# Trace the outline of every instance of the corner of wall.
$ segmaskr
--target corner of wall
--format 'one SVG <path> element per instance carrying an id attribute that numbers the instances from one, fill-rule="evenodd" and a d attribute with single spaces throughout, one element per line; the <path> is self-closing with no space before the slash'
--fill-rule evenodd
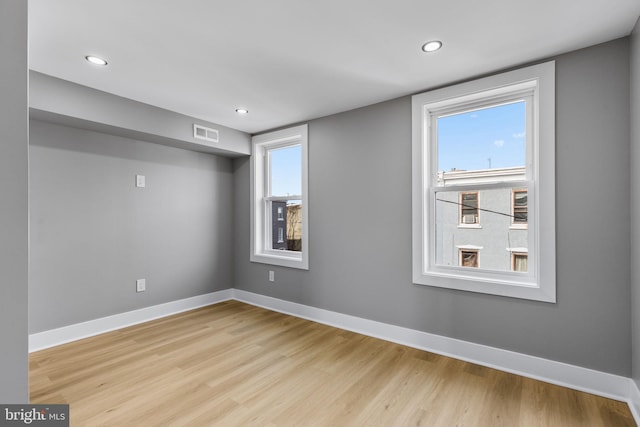
<path id="1" fill-rule="evenodd" d="M 631 225 L 631 252 L 630 256 L 631 276 L 631 337 L 632 359 L 632 377 L 636 392 L 640 386 L 640 266 L 635 262 L 640 256 L 640 226 L 632 220 Z M 639 17 L 631 34 L 630 39 L 630 118 L 638 117 L 640 113 L 640 17 Z M 640 207 L 640 122 L 632 119 L 630 123 L 630 140 L 631 192 L 631 212 L 636 212 Z M 637 408 L 640 409 L 640 394 L 636 393 L 638 398 Z"/>

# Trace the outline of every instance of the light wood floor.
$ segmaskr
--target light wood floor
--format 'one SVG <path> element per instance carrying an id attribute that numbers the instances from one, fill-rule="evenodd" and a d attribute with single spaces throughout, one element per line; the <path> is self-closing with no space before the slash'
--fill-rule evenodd
<path id="1" fill-rule="evenodd" d="M 30 357 L 31 403 L 70 403 L 71 426 L 456 426 L 634 426 L 634 422 L 626 404 L 425 352 L 231 301 L 158 320 L 34 353 Z"/>

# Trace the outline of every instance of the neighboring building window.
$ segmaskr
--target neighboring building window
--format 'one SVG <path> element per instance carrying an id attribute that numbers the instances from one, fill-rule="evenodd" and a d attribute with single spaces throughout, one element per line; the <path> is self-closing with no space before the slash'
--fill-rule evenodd
<path id="1" fill-rule="evenodd" d="M 413 96 L 413 283 L 551 302 L 555 300 L 555 64 L 551 62 Z M 470 247 L 483 247 L 483 263 L 478 264 L 478 252 Z M 518 253 L 505 252 L 505 246 L 518 247 Z M 462 247 L 456 242 L 468 242 L 473 244 Z M 481 211 L 483 227 L 478 226 Z"/>
<path id="2" fill-rule="evenodd" d="M 528 191 L 526 190 L 519 189 L 517 190 L 513 190 L 512 207 L 512 220 L 514 224 L 519 224 L 523 225 L 527 224 L 528 220 Z"/>
<path id="3" fill-rule="evenodd" d="M 253 152 L 251 162 L 251 261 L 304 269 L 308 269 L 307 158 L 307 124 L 252 137 Z"/>
<path id="4" fill-rule="evenodd" d="M 518 272 L 528 272 L 528 267 L 527 265 L 528 261 L 528 253 L 518 253 L 512 252 L 512 270 Z"/>
<path id="5" fill-rule="evenodd" d="M 459 254 L 460 262 L 460 266 L 465 267 L 471 267 L 478 268 L 478 251 L 474 250 L 460 250 L 460 256 Z"/>
<path id="6" fill-rule="evenodd" d="M 287 201 L 271 201 L 271 234 L 272 232 L 271 248 L 275 250 L 286 250 L 288 247 L 287 242 L 283 239 L 286 233 L 283 224 L 287 209 Z M 280 218 L 282 215 L 282 221 Z"/>
<path id="7" fill-rule="evenodd" d="M 469 192 L 465 193 L 460 193 L 460 223 L 464 225 L 475 224 L 479 224 L 478 205 L 478 192 Z"/>

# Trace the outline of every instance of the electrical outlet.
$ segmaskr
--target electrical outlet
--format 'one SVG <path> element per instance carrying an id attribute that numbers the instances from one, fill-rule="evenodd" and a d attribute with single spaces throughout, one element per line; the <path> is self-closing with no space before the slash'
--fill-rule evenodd
<path id="1" fill-rule="evenodd" d="M 146 180 L 144 175 L 136 175 L 136 187 L 140 188 L 144 188 L 146 185 Z"/>
<path id="2" fill-rule="evenodd" d="M 136 282 L 136 292 L 144 292 L 146 289 L 146 279 L 137 279 Z"/>
<path id="3" fill-rule="evenodd" d="M 275 280 L 275 275 L 274 271 L 270 270 L 269 273 L 268 278 L 270 282 L 274 282 Z"/>

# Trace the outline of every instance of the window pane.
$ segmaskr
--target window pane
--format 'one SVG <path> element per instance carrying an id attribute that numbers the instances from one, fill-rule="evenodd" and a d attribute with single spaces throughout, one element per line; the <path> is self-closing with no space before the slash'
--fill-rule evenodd
<path id="1" fill-rule="evenodd" d="M 528 250 L 528 230 L 524 228 L 514 228 L 512 220 L 512 188 L 502 188 L 481 190 L 477 192 L 469 193 L 454 191 L 436 191 L 435 198 L 434 260 L 437 266 L 470 266 L 471 261 L 475 262 L 474 266 L 483 270 L 502 271 L 513 271 L 512 253 L 516 251 L 524 253 Z M 459 212 L 473 212 L 480 218 L 479 222 L 473 223 L 474 216 L 459 218 Z M 461 205 L 465 203 L 475 204 L 475 208 L 463 211 Z M 471 257 L 470 252 L 478 253 L 475 260 Z"/>
<path id="2" fill-rule="evenodd" d="M 287 250 L 300 252 L 302 248 L 302 204 L 300 200 L 292 200 L 288 201 L 271 201 L 271 239 L 272 241 L 271 248 L 277 250 Z"/>
<path id="3" fill-rule="evenodd" d="M 438 171 L 446 172 L 459 171 L 468 171 L 517 167 L 524 167 L 526 156 L 526 101 L 519 101 L 511 103 L 500 105 L 444 116 L 437 117 L 437 135 Z"/>
<path id="4" fill-rule="evenodd" d="M 300 145 L 294 145 L 270 150 L 270 196 L 302 195 L 302 180 L 301 159 L 302 153 Z"/>
<path id="5" fill-rule="evenodd" d="M 300 252 L 302 249 L 302 205 L 301 200 L 292 200 L 287 202 L 286 215 L 286 241 L 287 249 L 291 251 L 296 251 Z"/>
<path id="6" fill-rule="evenodd" d="M 278 201 L 273 201 L 271 204 L 271 229 L 272 249 L 281 250 L 287 250 L 287 245 L 285 239 L 284 240 L 286 226 L 284 219 L 286 215 L 286 202 Z"/>

